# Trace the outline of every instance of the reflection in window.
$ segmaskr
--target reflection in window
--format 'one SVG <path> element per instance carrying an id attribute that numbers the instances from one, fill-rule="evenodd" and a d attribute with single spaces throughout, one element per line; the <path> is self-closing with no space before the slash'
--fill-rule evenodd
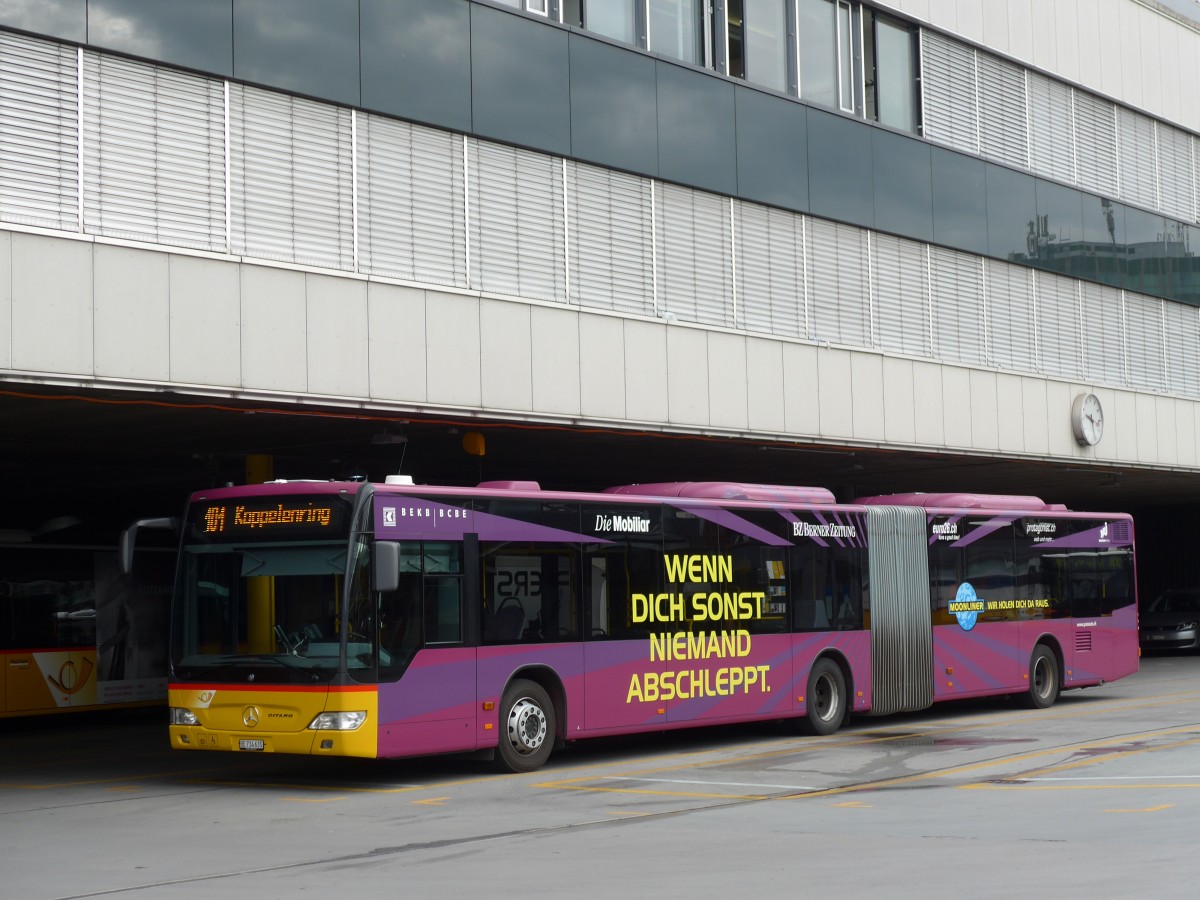
<path id="1" fill-rule="evenodd" d="M 874 103 L 878 112 L 867 111 L 868 118 L 876 118 L 882 124 L 909 131 L 916 131 L 916 82 L 913 32 L 907 27 L 876 16 L 874 34 Z"/>
<path id="2" fill-rule="evenodd" d="M 788 74 L 787 12 L 783 0 L 744 0 L 743 43 L 745 48 L 744 77 L 751 82 L 781 91 L 787 90 Z"/>
<path id="3" fill-rule="evenodd" d="M 359 0 L 236 0 L 233 8 L 235 77 L 329 100 L 354 105 L 359 104 Z"/>
<path id="4" fill-rule="evenodd" d="M 568 14 L 564 20 L 571 24 L 580 24 L 587 30 L 630 44 L 638 44 L 636 0 L 583 0 L 577 5 L 581 14 L 581 22 L 576 23 L 574 17 L 575 13 Z M 568 3 L 568 9 L 573 5 Z"/>
<path id="5" fill-rule="evenodd" d="M 142 0 L 90 0 L 88 7 L 88 43 L 151 59 L 164 60 L 191 68 L 226 75 L 232 74 L 233 43 L 232 0 L 158 0 L 150 4 Z"/>
<path id="6" fill-rule="evenodd" d="M 35 0 L 35 2 L 0 2 L 0 17 L 6 26 L 26 30 L 37 34 L 51 36 L 81 43 L 85 42 L 87 15 L 86 0 Z"/>
<path id="7" fill-rule="evenodd" d="M 704 65 L 703 22 L 701 7 L 702 0 L 650 0 L 649 49 L 662 55 L 697 65 Z"/>
<path id="8" fill-rule="evenodd" d="M 801 96 L 805 99 L 827 106 L 834 106 L 837 101 L 836 82 L 836 53 L 834 5 L 830 0 L 800 0 L 800 50 Z"/>
<path id="9" fill-rule="evenodd" d="M 871 8 L 846 0 L 799 0 L 800 96 L 805 99 L 908 131 L 917 131 L 917 68 L 915 30 L 903 23 L 877 15 Z"/>
<path id="10" fill-rule="evenodd" d="M 839 1 L 837 12 L 837 46 L 838 98 L 839 106 L 843 111 L 853 112 L 855 108 L 853 82 L 853 63 L 852 20 L 850 3 Z"/>

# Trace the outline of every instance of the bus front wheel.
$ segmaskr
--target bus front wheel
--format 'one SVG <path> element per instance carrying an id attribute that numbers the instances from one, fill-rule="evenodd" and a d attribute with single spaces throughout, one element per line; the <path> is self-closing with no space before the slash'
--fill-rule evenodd
<path id="1" fill-rule="evenodd" d="M 534 771 L 542 766 L 549 757 L 554 743 L 556 728 L 554 707 L 545 689 L 535 682 L 527 680 L 516 680 L 510 684 L 503 696 L 500 709 L 500 738 L 496 760 L 500 770 L 518 773 Z"/>
<path id="2" fill-rule="evenodd" d="M 822 658 L 817 661 L 810 671 L 806 697 L 806 721 L 807 729 L 817 735 L 828 735 L 834 733 L 840 726 L 846 714 L 846 685 L 844 676 L 840 667 L 830 659 Z"/>
<path id="3" fill-rule="evenodd" d="M 1057 700 L 1061 687 L 1058 661 L 1053 651 L 1044 644 L 1038 644 L 1032 653 L 1029 670 L 1029 687 L 1025 699 L 1027 706 L 1036 709 L 1043 709 L 1052 706 Z"/>

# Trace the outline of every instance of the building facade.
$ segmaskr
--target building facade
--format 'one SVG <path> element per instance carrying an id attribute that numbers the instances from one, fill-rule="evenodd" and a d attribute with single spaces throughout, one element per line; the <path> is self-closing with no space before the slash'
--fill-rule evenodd
<path id="1" fill-rule="evenodd" d="M 1200 472 L 1200 3 L 1143 0 L 717 0 L 709 17 L 698 0 L 205 0 L 150 4 L 127 0 L 0 0 L 0 381 L 90 391 L 146 391 L 513 422 L 533 422 L 1159 469 Z M 1103 434 L 1092 442 L 1071 429 L 1078 395 L 1094 394 L 1103 409 Z"/>

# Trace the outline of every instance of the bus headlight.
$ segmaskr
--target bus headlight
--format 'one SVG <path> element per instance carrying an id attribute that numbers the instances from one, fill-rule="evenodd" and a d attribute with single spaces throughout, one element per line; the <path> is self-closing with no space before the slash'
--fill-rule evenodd
<path id="1" fill-rule="evenodd" d="M 198 718 L 189 709 L 171 707 L 169 710 L 169 725 L 195 726 L 199 724 Z"/>
<path id="2" fill-rule="evenodd" d="M 343 712 L 325 712 L 318 715 L 309 725 L 309 729 L 319 730 L 354 731 L 366 721 L 367 715 L 366 711 L 345 711 Z"/>

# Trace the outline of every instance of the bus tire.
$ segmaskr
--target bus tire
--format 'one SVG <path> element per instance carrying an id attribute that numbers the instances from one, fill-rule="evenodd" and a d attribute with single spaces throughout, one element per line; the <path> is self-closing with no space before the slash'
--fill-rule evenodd
<path id="1" fill-rule="evenodd" d="M 548 694 L 542 686 L 530 680 L 518 679 L 509 684 L 502 698 L 499 723 L 500 737 L 496 758 L 497 766 L 503 771 L 518 773 L 531 772 L 541 767 L 548 759 L 554 744 L 556 729 L 555 710 Z"/>
<path id="2" fill-rule="evenodd" d="M 1029 674 L 1029 686 L 1024 698 L 1027 707 L 1035 709 L 1043 709 L 1051 707 L 1056 701 L 1061 689 L 1060 673 L 1057 658 L 1051 649 L 1044 644 L 1039 643 L 1034 649 L 1030 659 Z"/>
<path id="3" fill-rule="evenodd" d="M 841 667 L 827 657 L 817 660 L 810 671 L 806 695 L 806 730 L 815 735 L 829 735 L 837 731 L 846 716 L 847 698 L 846 682 Z"/>

